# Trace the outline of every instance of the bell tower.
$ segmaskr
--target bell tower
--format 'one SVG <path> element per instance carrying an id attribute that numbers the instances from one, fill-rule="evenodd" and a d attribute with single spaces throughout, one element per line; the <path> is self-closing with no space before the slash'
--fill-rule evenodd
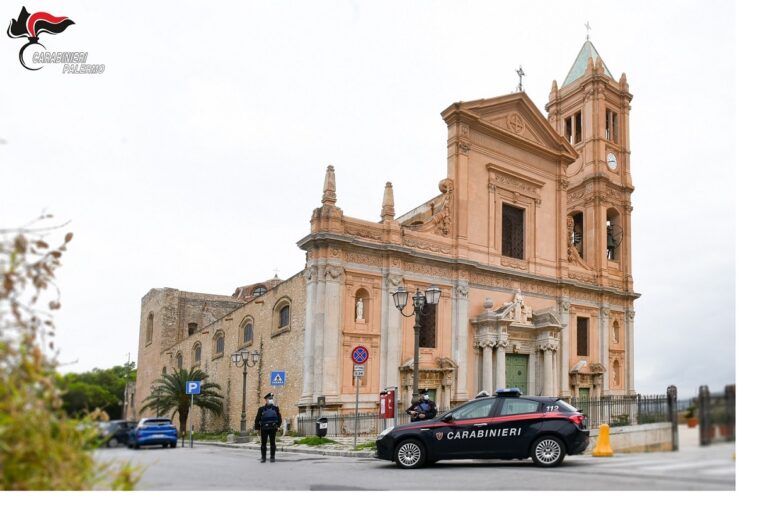
<path id="1" fill-rule="evenodd" d="M 588 38 L 587 38 L 560 88 L 553 82 L 546 110 L 551 126 L 570 143 L 580 157 L 567 168 L 563 185 L 567 191 L 568 267 L 581 275 L 589 275 L 594 284 L 620 289 L 626 292 L 632 292 L 631 261 L 631 194 L 633 190 L 630 171 L 629 120 L 631 96 L 624 73 L 617 82 Z"/>

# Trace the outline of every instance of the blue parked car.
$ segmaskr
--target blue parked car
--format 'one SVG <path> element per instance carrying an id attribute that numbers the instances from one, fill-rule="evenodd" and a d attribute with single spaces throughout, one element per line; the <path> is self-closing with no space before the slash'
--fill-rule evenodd
<path id="1" fill-rule="evenodd" d="M 177 430 L 169 418 L 142 418 L 139 422 L 135 429 L 130 432 L 128 438 L 128 447 L 134 449 L 138 449 L 142 446 L 153 445 L 162 445 L 163 448 L 167 447 L 176 448 L 177 444 Z"/>

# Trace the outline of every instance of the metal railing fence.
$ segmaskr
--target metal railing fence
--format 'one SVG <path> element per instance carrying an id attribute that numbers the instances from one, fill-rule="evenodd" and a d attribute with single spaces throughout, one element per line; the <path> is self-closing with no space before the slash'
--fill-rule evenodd
<path id="1" fill-rule="evenodd" d="M 589 428 L 596 428 L 605 423 L 612 427 L 634 425 L 669 421 L 669 409 L 666 395 L 634 395 L 630 396 L 608 396 L 597 399 L 581 400 L 572 398 L 569 403 L 584 413 L 588 418 Z M 355 414 L 328 414 L 321 416 L 327 420 L 327 436 L 354 436 Z M 359 413 L 358 418 L 358 436 L 375 436 L 388 427 L 394 424 L 393 420 L 380 418 L 378 413 Z M 317 416 L 297 417 L 297 433 L 302 436 L 315 435 Z M 398 412 L 397 425 L 410 423 L 410 416 L 404 412 Z"/>
<path id="2" fill-rule="evenodd" d="M 603 423 L 613 427 L 635 425 L 668 421 L 667 395 L 631 395 L 629 396 L 606 396 L 599 399 L 571 399 L 570 403 L 588 417 L 588 424 L 590 428 L 596 428 Z"/>

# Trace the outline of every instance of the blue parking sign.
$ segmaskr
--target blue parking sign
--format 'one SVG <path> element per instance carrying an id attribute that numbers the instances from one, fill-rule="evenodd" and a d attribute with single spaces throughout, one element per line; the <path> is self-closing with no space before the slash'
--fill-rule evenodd
<path id="1" fill-rule="evenodd" d="M 270 379 L 271 386 L 275 387 L 280 386 L 285 386 L 286 371 L 272 371 Z"/>
<path id="2" fill-rule="evenodd" d="M 200 394 L 201 390 L 201 381 L 186 381 L 186 394 L 191 395 Z"/>

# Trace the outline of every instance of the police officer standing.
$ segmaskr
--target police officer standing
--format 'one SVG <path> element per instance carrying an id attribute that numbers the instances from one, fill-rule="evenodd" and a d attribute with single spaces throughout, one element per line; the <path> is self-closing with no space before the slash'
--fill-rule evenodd
<path id="1" fill-rule="evenodd" d="M 266 401 L 265 405 L 259 408 L 255 420 L 255 429 L 260 430 L 261 436 L 261 463 L 266 462 L 267 438 L 270 442 L 270 462 L 275 462 L 276 440 L 276 434 L 277 430 L 282 423 L 282 418 L 278 407 L 274 403 L 274 396 L 271 392 L 264 396 Z"/>
<path id="2" fill-rule="evenodd" d="M 422 391 L 421 400 L 414 400 L 411 406 L 406 411 L 411 417 L 412 422 L 435 418 L 437 411 L 436 404 L 430 399 L 427 388 Z"/>

